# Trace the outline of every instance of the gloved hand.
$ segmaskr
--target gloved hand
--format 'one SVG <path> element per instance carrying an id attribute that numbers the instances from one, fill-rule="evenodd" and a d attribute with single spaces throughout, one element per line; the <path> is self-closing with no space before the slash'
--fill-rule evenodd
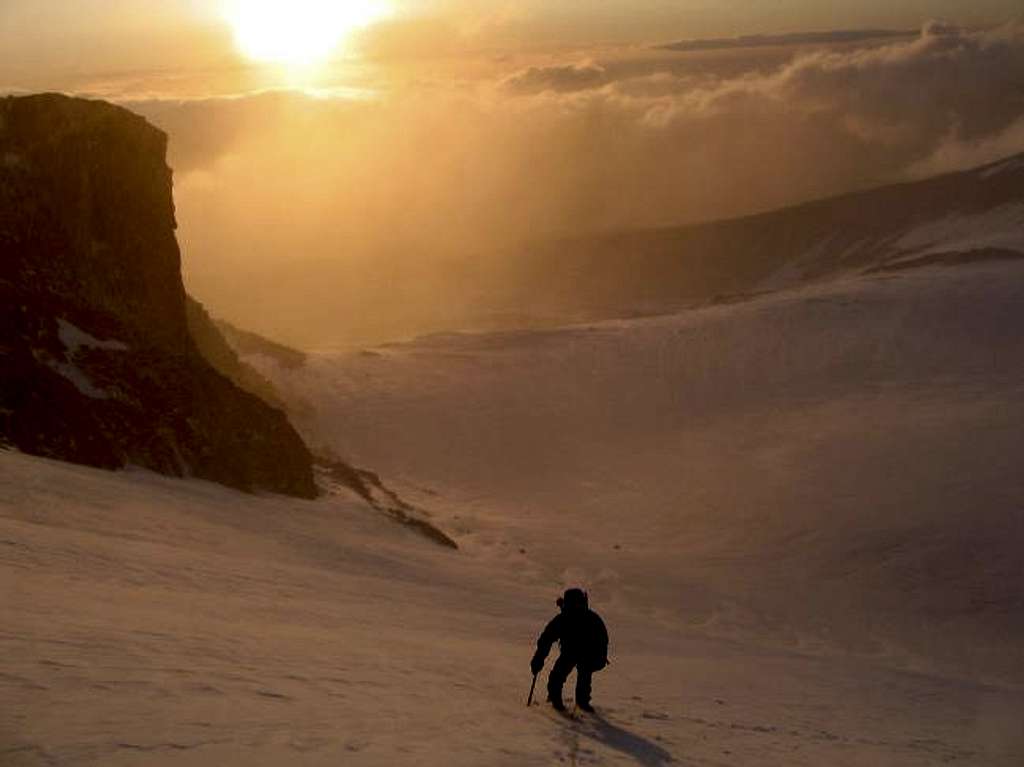
<path id="1" fill-rule="evenodd" d="M 534 675 L 538 674 L 543 668 L 544 664 L 544 659 L 539 654 L 535 654 L 532 659 L 530 664 L 531 670 Z"/>

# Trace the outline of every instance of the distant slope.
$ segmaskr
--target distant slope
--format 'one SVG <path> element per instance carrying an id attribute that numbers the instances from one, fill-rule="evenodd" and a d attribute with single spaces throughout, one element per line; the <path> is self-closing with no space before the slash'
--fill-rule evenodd
<path id="1" fill-rule="evenodd" d="M 519 288 L 509 303 L 536 307 L 539 311 L 572 313 L 593 318 L 662 310 L 722 296 L 767 290 L 901 263 L 908 265 L 925 255 L 973 254 L 998 258 L 1024 258 L 1024 154 L 979 169 L 822 200 L 759 215 L 692 226 L 636 231 L 535 245 L 526 256 L 527 267 L 519 274 Z"/>
<path id="2" fill-rule="evenodd" d="M 298 368 L 305 364 L 307 356 L 304 352 L 274 341 L 255 333 L 240 328 L 226 321 L 218 320 L 216 326 L 226 341 L 237 354 L 244 355 L 263 355 L 273 359 L 286 368 Z"/>

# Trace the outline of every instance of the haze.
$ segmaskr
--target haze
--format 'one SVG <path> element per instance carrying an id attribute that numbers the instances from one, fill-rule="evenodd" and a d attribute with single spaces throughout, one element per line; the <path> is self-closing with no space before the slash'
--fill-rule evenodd
<path id="1" fill-rule="evenodd" d="M 0 9 L 0 86 L 8 90 L 57 90 L 118 100 L 169 131 L 185 271 L 190 290 L 217 315 L 262 333 L 305 347 L 345 345 L 408 337 L 436 330 L 492 326 L 496 287 L 514 279 L 520 257 L 538 242 L 602 232 L 686 223 L 767 210 L 805 200 L 968 166 L 1024 150 L 1024 32 L 1015 2 L 858 2 L 606 2 L 468 2 L 433 0 L 358 3 L 339 16 L 334 3 L 293 2 L 289 21 L 274 3 L 129 2 L 125 0 L 7 0 Z M 814 37 L 771 38 L 814 31 Z"/>

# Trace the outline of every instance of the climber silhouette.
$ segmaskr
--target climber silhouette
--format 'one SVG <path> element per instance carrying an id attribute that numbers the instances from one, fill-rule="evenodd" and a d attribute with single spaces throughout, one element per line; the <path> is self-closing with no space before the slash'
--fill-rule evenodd
<path id="1" fill-rule="evenodd" d="M 592 674 L 608 666 L 608 634 L 604 623 L 598 614 L 589 608 L 587 595 L 581 588 L 571 588 L 556 603 L 560 608 L 560 613 L 549 622 L 538 639 L 536 652 L 531 662 L 531 669 L 535 676 L 541 671 L 552 644 L 557 640 L 560 644 L 560 653 L 549 675 L 547 685 L 548 699 L 555 710 L 564 711 L 565 706 L 562 700 L 562 689 L 570 672 L 576 668 L 576 705 L 584 711 L 592 712 L 591 699 Z"/>

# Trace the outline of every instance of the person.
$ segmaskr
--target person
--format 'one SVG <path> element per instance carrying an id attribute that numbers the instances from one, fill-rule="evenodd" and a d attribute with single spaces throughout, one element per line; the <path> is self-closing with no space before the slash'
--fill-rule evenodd
<path id="1" fill-rule="evenodd" d="M 585 712 L 592 712 L 591 699 L 592 674 L 608 666 L 608 634 L 604 623 L 598 614 L 589 608 L 587 595 L 581 588 L 570 588 L 556 602 L 561 611 L 549 622 L 538 639 L 537 648 L 531 662 L 531 670 L 535 676 L 542 670 L 551 647 L 556 640 L 560 643 L 560 653 L 549 675 L 547 686 L 549 703 L 558 711 L 565 711 L 565 706 L 562 699 L 562 689 L 570 672 L 576 668 L 576 705 Z"/>

